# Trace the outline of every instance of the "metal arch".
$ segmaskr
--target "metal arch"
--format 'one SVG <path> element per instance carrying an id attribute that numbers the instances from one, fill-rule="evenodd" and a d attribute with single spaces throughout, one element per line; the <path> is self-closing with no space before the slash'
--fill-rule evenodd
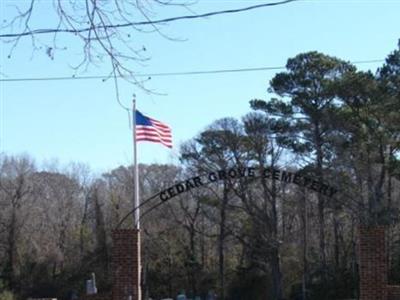
<path id="1" fill-rule="evenodd" d="M 288 174 L 295 175 L 301 171 L 294 172 L 290 172 L 285 170 L 281 170 L 277 168 L 269 167 L 257 167 L 259 168 L 251 167 L 235 167 L 237 168 L 222 169 L 206 173 L 196 176 L 191 177 L 180 181 L 157 193 L 151 196 L 145 200 L 138 206 L 134 208 L 125 215 L 119 222 L 116 227 L 116 229 L 119 229 L 121 225 L 125 222 L 127 218 L 152 200 L 169 190 L 179 185 L 183 185 L 189 181 L 191 181 L 197 178 L 210 178 L 210 174 L 219 175 L 213 180 L 209 180 L 202 183 L 201 186 L 206 186 L 212 183 L 218 182 L 224 180 L 228 180 L 244 178 L 250 179 L 265 178 L 270 178 L 265 176 L 265 170 L 270 170 L 270 172 L 278 171 L 282 173 L 281 176 L 283 176 L 284 172 Z M 236 177 L 225 178 L 221 178 L 220 172 L 225 172 L 225 175 L 229 173 L 229 171 L 234 170 L 247 170 L 251 169 L 255 170 L 260 169 L 264 172 L 260 172 L 256 175 L 252 176 L 247 176 L 243 175 Z M 166 199 L 160 199 L 161 201 L 155 204 L 146 210 L 139 217 L 140 219 L 144 217 L 148 214 L 153 210 L 180 194 L 188 192 L 191 188 L 183 191 L 175 195 L 171 196 Z M 337 193 L 338 190 L 329 186 L 321 181 L 316 180 L 314 177 L 310 176 L 298 175 L 308 180 L 308 183 L 312 182 L 316 182 L 327 187 L 329 187 Z M 282 180 L 283 178 L 278 179 L 274 176 L 272 179 L 287 183 L 294 183 L 296 182 Z M 316 192 L 321 193 L 321 191 L 317 191 L 311 187 L 303 186 Z M 333 194 L 328 197 L 332 197 L 334 193 Z"/>

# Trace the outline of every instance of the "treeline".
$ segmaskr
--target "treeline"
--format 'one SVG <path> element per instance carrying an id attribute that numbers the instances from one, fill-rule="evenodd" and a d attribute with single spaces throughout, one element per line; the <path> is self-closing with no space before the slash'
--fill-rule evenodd
<path id="1" fill-rule="evenodd" d="M 142 209 L 143 289 L 146 298 L 172 297 L 182 290 L 192 297 L 215 292 L 219 299 L 356 299 L 358 295 L 357 231 L 359 226 L 387 225 L 388 241 L 389 282 L 400 283 L 400 235 L 398 222 L 400 201 L 400 47 L 388 55 L 384 64 L 375 73 L 360 71 L 352 64 L 337 58 L 315 52 L 302 53 L 288 60 L 285 71 L 277 74 L 270 82 L 269 91 L 275 97 L 265 100 L 257 99 L 250 101 L 251 111 L 240 120 L 227 118 L 215 121 L 197 136 L 183 144 L 180 149 L 180 165 L 140 165 L 140 191 L 143 200 L 187 178 L 219 170 L 254 168 L 282 169 L 305 178 L 315 178 L 339 190 L 333 194 L 316 192 L 300 184 L 289 183 L 274 176 L 237 176 L 188 190 L 158 206 L 159 197 L 154 198 Z M 100 293 L 111 289 L 110 266 L 111 232 L 132 208 L 133 182 L 133 168 L 122 166 L 100 176 L 94 176 L 86 167 L 76 164 L 64 169 L 37 169 L 32 159 L 25 156 L 10 156 L 3 154 L 0 161 L 0 286 L 3 298 L 50 297 L 68 299 L 84 291 L 84 282 L 94 271 Z M 132 226 L 133 219 L 129 217 L 123 226 Z"/>

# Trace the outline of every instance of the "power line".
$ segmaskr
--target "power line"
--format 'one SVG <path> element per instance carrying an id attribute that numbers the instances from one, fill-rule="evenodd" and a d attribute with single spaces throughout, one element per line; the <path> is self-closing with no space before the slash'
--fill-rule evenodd
<path id="1" fill-rule="evenodd" d="M 258 71 L 269 70 L 278 70 L 285 69 L 285 67 L 261 67 L 257 68 L 252 68 L 230 69 L 211 70 L 199 71 L 175 72 L 146 73 L 133 75 L 136 77 L 159 77 L 174 76 L 197 75 L 216 74 L 223 73 L 246 72 Z M 10 82 L 15 81 L 36 81 L 59 80 L 78 80 L 99 79 L 106 80 L 104 79 L 109 78 L 109 76 L 73 76 L 69 77 L 40 77 L 22 78 L 18 78 L 0 79 L 0 81 Z M 115 76 L 119 78 L 125 77 L 120 75 Z"/>
<path id="2" fill-rule="evenodd" d="M 137 74 L 133 77 L 158 77 L 179 76 L 202 75 L 222 74 L 227 73 L 254 72 L 260 71 L 283 70 L 287 68 L 284 66 L 268 66 L 266 67 L 243 68 L 227 69 L 206 70 L 179 72 L 170 72 L 148 73 Z M 104 81 L 111 77 L 109 75 L 105 76 L 98 75 L 100 76 L 74 76 L 66 77 L 68 76 L 56 77 L 40 77 L 18 78 L 1 78 L 0 82 L 10 82 L 33 81 L 54 81 L 77 80 L 87 80 L 100 79 Z M 372 60 L 354 61 L 349 63 L 357 65 L 362 64 L 381 63 L 386 60 L 380 59 Z M 115 76 L 122 79 L 125 76 Z"/>
<path id="3" fill-rule="evenodd" d="M 17 33 L 0 34 L 0 38 L 16 38 L 33 35 L 55 33 L 70 33 L 75 34 L 90 31 L 94 29 L 100 29 L 121 28 L 135 26 L 140 26 L 161 24 L 181 20 L 196 19 L 209 17 L 217 15 L 237 13 L 261 8 L 281 5 L 290 3 L 291 2 L 300 1 L 298 0 L 286 0 L 277 2 L 270 3 L 266 3 L 245 7 L 243 8 L 226 10 L 210 12 L 202 14 L 180 16 L 167 18 L 158 20 L 153 20 L 137 22 L 131 22 L 120 24 L 114 24 L 92 27 L 88 27 L 80 29 L 62 29 L 58 28 L 48 29 L 39 29 Z"/>

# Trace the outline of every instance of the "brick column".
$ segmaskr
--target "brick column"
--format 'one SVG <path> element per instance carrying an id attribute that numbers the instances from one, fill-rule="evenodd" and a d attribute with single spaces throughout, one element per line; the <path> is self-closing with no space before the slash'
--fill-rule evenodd
<path id="1" fill-rule="evenodd" d="M 387 277 L 388 271 L 386 257 L 385 228 L 380 226 L 376 227 L 361 227 L 359 231 L 359 243 L 360 287 L 360 300 L 387 300 Z"/>
<path id="2" fill-rule="evenodd" d="M 113 282 L 112 295 L 112 300 L 141 300 L 140 279 L 140 231 L 135 229 L 122 229 L 120 230 L 116 230 L 112 232 L 113 239 L 112 266 Z"/>

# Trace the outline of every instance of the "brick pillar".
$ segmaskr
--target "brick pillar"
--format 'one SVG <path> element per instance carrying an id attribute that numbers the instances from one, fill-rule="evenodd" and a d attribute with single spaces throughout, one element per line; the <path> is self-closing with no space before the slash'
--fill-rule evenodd
<path id="1" fill-rule="evenodd" d="M 370 228 L 366 227 L 361 227 L 359 231 L 359 246 L 360 284 L 360 300 L 387 300 L 387 276 L 388 272 L 386 256 L 385 229 L 384 227 L 379 226 Z"/>
<path id="2" fill-rule="evenodd" d="M 140 279 L 140 231 L 135 229 L 123 229 L 119 230 L 116 230 L 112 232 L 113 240 L 112 267 L 113 281 L 112 296 L 112 300 L 141 300 Z"/>

